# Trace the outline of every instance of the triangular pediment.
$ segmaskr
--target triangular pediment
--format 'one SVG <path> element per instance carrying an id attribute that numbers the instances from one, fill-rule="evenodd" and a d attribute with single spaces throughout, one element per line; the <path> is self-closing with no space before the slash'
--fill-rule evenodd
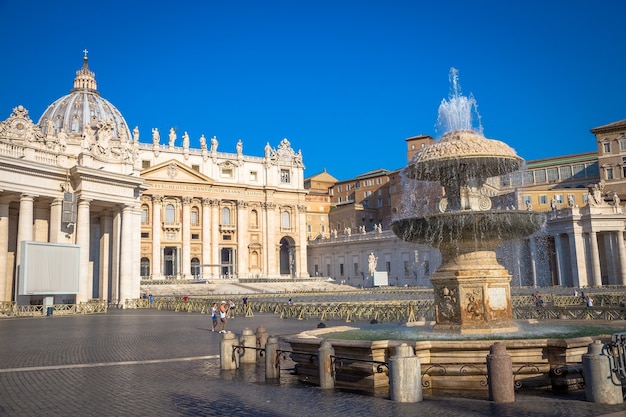
<path id="1" fill-rule="evenodd" d="M 197 171 L 192 169 L 185 165 L 175 160 L 171 160 L 142 170 L 140 175 L 148 182 L 169 182 L 182 183 L 205 184 L 212 184 L 215 182 L 212 179 Z"/>

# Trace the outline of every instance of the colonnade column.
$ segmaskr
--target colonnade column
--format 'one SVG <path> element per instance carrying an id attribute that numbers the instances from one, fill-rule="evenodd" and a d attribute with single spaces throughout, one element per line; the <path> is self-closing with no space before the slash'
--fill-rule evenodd
<path id="1" fill-rule="evenodd" d="M 127 299 L 132 297 L 132 257 L 134 252 L 132 247 L 133 243 L 133 238 L 132 234 L 133 230 L 133 206 L 125 205 L 122 212 L 121 225 L 121 248 L 120 252 L 121 256 L 120 265 L 120 289 L 119 287 L 120 302 L 124 304 Z"/>
<path id="2" fill-rule="evenodd" d="M 220 262 L 219 251 L 219 229 L 220 225 L 219 212 L 219 200 L 217 199 L 210 200 L 211 208 L 211 225 L 213 226 L 211 236 L 211 259 L 210 264 L 214 265 L 211 269 L 211 275 L 215 278 L 219 278 L 220 273 L 219 266 Z"/>
<path id="3" fill-rule="evenodd" d="M 624 235 L 622 231 L 618 231 L 616 234 L 616 243 L 618 247 L 619 265 L 619 275 L 616 281 L 616 285 L 626 285 L 626 249 L 624 245 Z"/>
<path id="4" fill-rule="evenodd" d="M 239 277 L 246 276 L 248 261 L 248 256 L 246 244 L 247 239 L 248 225 L 246 213 L 248 205 L 246 201 L 239 200 L 237 203 L 237 276 Z"/>
<path id="5" fill-rule="evenodd" d="M 182 258 L 181 263 L 182 267 L 181 274 L 181 278 L 186 278 L 191 272 L 191 234 L 190 230 L 191 216 L 190 212 L 191 206 L 191 197 L 186 196 L 182 198 L 183 205 L 182 210 Z"/>
<path id="6" fill-rule="evenodd" d="M 533 287 L 536 288 L 538 284 L 537 283 L 537 268 L 536 264 L 537 248 L 535 239 L 531 236 L 529 239 L 530 254 L 531 268 Z"/>
<path id="7" fill-rule="evenodd" d="M 581 233 L 575 231 L 569 234 L 570 246 L 570 251 L 572 262 L 573 284 L 575 286 L 582 287 L 588 285 L 588 280 L 584 246 L 583 238 Z"/>
<path id="8" fill-rule="evenodd" d="M 76 296 L 76 303 L 86 302 L 91 298 L 92 290 L 92 285 L 89 274 L 90 230 L 90 204 L 92 200 L 88 199 L 80 199 L 78 206 L 76 232 L 76 242 L 80 247 L 80 269 L 79 292 Z"/>
<path id="9" fill-rule="evenodd" d="M 561 261 L 563 253 L 562 252 L 563 248 L 560 239 L 560 233 L 553 237 L 555 242 L 556 261 L 556 265 L 557 281 L 557 285 L 562 286 L 563 284 L 562 269 L 562 265 Z"/>
<path id="10" fill-rule="evenodd" d="M 280 269 L 277 265 L 276 259 L 277 245 L 276 247 L 275 234 L 276 229 L 275 222 L 275 212 L 276 204 L 272 202 L 267 202 L 264 204 L 265 210 L 265 227 L 263 231 L 266 238 L 266 258 L 265 264 L 266 276 L 271 276 L 272 274 L 279 275 Z"/>
<path id="11" fill-rule="evenodd" d="M 217 225 L 211 223 L 211 212 L 210 199 L 206 198 L 202 198 L 202 263 L 201 272 L 202 276 L 208 278 L 211 272 L 209 267 L 205 265 L 211 264 L 210 256 L 211 252 L 211 225 L 216 229 Z"/>
<path id="12" fill-rule="evenodd" d="M 61 243 L 66 240 L 62 238 L 61 230 L 62 222 L 62 211 L 63 197 L 54 198 L 50 205 L 49 238 L 50 243 Z"/>
<path id="13" fill-rule="evenodd" d="M 589 236 L 591 251 L 591 260 L 593 275 L 593 282 L 588 283 L 591 285 L 602 286 L 601 268 L 600 265 L 599 252 L 596 232 L 590 232 Z"/>
<path id="14" fill-rule="evenodd" d="M 100 219 L 100 226 L 101 230 L 100 237 L 99 272 L 99 281 L 98 279 L 99 289 L 98 294 L 101 301 L 109 301 L 109 286 L 111 259 L 111 237 L 113 228 L 112 224 L 113 222 L 111 214 L 107 212 L 104 212 Z"/>
<path id="15" fill-rule="evenodd" d="M 7 261 L 8 249 L 9 227 L 9 202 L 4 200 L 0 202 L 0 301 L 11 301 L 11 296 L 12 280 L 7 277 Z"/>
<path id="16" fill-rule="evenodd" d="M 120 303 L 120 259 L 122 247 L 121 244 L 121 217 L 120 208 L 116 207 L 115 211 L 112 214 L 112 233 L 111 244 L 112 248 L 111 253 L 111 283 L 110 290 L 111 300 L 117 303 Z"/>

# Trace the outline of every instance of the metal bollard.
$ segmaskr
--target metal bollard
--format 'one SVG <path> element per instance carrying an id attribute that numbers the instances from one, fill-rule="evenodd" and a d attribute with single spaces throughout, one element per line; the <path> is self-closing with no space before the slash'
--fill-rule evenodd
<path id="1" fill-rule="evenodd" d="M 279 346 L 278 337 L 270 336 L 267 340 L 265 348 L 266 379 L 276 379 L 280 378 L 280 365 L 278 355 Z"/>
<path id="2" fill-rule="evenodd" d="M 320 388 L 325 389 L 334 389 L 335 382 L 333 372 L 332 360 L 331 356 L 334 356 L 334 349 L 331 342 L 326 339 L 322 341 L 318 350 L 318 357 L 319 361 L 318 366 L 319 374 Z"/>
<path id="3" fill-rule="evenodd" d="M 514 382 L 512 370 L 512 362 L 511 357 L 507 354 L 505 345 L 499 342 L 495 342 L 491 347 L 490 352 L 486 357 L 488 377 L 489 399 L 497 403 L 515 402 Z"/>
<path id="4" fill-rule="evenodd" d="M 243 353 L 241 357 L 241 363 L 256 363 L 256 337 L 250 328 L 244 328 L 241 335 L 239 345 L 244 346 Z"/>
<path id="5" fill-rule="evenodd" d="M 400 344 L 402 345 L 396 347 L 393 356 L 389 358 L 389 383 L 390 399 L 398 402 L 413 403 L 423 401 L 422 390 L 421 366 L 419 357 L 415 355 L 413 348 L 405 343 Z"/>
<path id="6" fill-rule="evenodd" d="M 239 354 L 235 351 L 233 357 L 233 348 L 237 343 L 236 335 L 228 330 L 223 336 L 220 346 L 220 364 L 222 370 L 230 370 L 238 368 L 239 360 Z"/>
<path id="7" fill-rule="evenodd" d="M 623 403 L 622 388 L 621 382 L 617 375 L 612 371 L 610 357 L 603 353 L 603 344 L 598 339 L 588 346 L 588 353 L 582 355 L 583 374 L 585 377 L 585 396 L 587 401 L 605 404 L 619 404 Z"/>

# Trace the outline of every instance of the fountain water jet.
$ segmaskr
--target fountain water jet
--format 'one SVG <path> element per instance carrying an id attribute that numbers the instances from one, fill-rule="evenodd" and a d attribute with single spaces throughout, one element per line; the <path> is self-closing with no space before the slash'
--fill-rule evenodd
<path id="1" fill-rule="evenodd" d="M 524 162 L 511 147 L 500 141 L 484 138 L 481 127 L 477 130 L 472 128 L 472 109 L 477 115 L 475 99 L 461 96 L 457 69 L 451 68 L 450 79 L 452 84 L 450 101 L 443 100 L 440 106 L 438 121 L 445 131 L 441 139 L 417 153 L 402 173 L 412 180 L 437 182 L 445 192 L 438 204 L 439 213 L 400 219 L 392 223 L 391 228 L 398 237 L 406 241 L 429 245 L 441 249 L 442 265 L 431 278 L 434 289 L 436 323 L 432 330 L 469 334 L 483 334 L 515 331 L 517 326 L 513 323 L 510 290 L 510 273 L 497 261 L 495 251 L 504 241 L 523 238 L 540 229 L 545 222 L 545 216 L 538 212 L 510 210 L 493 210 L 490 195 L 493 191 L 487 185 L 489 179 L 520 170 Z"/>

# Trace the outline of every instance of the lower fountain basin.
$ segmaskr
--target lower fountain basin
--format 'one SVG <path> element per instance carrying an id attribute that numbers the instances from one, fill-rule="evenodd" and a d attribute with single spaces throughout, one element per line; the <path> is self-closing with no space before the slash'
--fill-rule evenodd
<path id="1" fill-rule="evenodd" d="M 492 210 L 488 211 L 469 211 L 447 212 L 427 216 L 402 219 L 392 222 L 391 228 L 395 235 L 405 241 L 428 245 L 445 251 L 454 250 L 457 254 L 485 250 L 494 250 L 505 241 L 524 238 L 541 229 L 545 223 L 545 214 L 531 211 L 503 210 Z"/>

